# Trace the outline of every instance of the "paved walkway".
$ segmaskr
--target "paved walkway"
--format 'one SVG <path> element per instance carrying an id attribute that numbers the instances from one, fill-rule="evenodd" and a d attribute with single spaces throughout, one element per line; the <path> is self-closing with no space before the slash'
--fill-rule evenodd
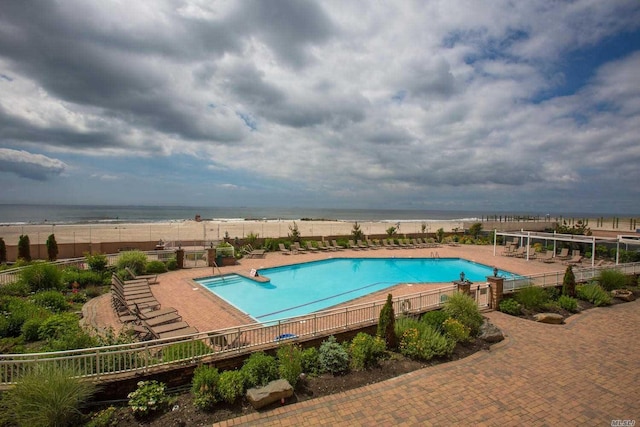
<path id="1" fill-rule="evenodd" d="M 609 426 L 613 420 L 623 419 L 640 421 L 640 301 L 594 309 L 574 316 L 564 325 L 544 325 L 495 312 L 486 314 L 508 336 L 505 341 L 496 345 L 488 352 L 482 352 L 465 359 L 416 371 L 390 380 L 343 393 L 285 406 L 277 409 L 234 419 L 216 425 L 227 426 L 250 425 L 273 426 L 324 425 L 374 426 L 459 425 L 515 426 L 528 425 L 578 425 Z"/>

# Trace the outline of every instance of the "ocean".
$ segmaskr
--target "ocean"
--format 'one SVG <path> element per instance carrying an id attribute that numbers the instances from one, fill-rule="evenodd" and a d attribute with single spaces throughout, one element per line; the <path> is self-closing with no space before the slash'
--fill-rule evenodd
<path id="1" fill-rule="evenodd" d="M 105 223 L 138 223 L 192 220 L 198 215 L 204 220 L 301 220 L 306 219 L 321 220 L 407 222 L 414 221 L 472 221 L 496 215 L 509 215 L 546 217 L 546 212 L 482 212 L 449 210 L 355 209 L 265 207 L 208 207 L 186 206 L 106 206 L 84 205 L 38 205 L 0 204 L 0 225 L 25 224 L 82 224 Z M 569 213 L 559 214 L 549 213 L 552 218 L 563 216 L 567 218 L 596 218 L 602 216 L 582 213 Z"/>

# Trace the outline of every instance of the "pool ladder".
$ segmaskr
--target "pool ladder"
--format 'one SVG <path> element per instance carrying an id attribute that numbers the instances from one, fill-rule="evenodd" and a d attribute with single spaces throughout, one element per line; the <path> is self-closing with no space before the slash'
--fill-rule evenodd
<path id="1" fill-rule="evenodd" d="M 430 257 L 433 258 L 439 259 L 440 257 L 438 252 L 437 251 L 433 252 L 433 250 L 430 254 Z"/>

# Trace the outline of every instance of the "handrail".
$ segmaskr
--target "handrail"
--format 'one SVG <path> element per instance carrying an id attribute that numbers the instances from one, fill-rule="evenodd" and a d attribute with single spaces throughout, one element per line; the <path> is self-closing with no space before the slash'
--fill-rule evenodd
<path id="1" fill-rule="evenodd" d="M 74 368 L 79 376 L 101 381 L 137 375 L 181 363 L 196 363 L 205 358 L 223 357 L 229 353 L 241 354 L 251 352 L 258 348 L 265 349 L 279 346 L 283 339 L 303 340 L 326 336 L 350 329 L 378 324 L 380 311 L 387 300 L 379 300 L 346 307 L 327 310 L 307 315 L 271 321 L 263 324 L 251 324 L 218 330 L 197 333 L 180 337 L 101 347 L 44 353 L 12 354 L 0 354 L 0 387 L 5 387 L 15 383 L 20 375 L 33 369 L 38 365 L 46 364 Z M 456 291 L 455 284 L 445 287 L 400 297 L 393 299 L 394 310 L 398 314 L 419 313 L 440 307 L 449 295 Z"/>
<path id="2" fill-rule="evenodd" d="M 552 287 L 562 285 L 565 271 L 558 271 L 556 272 L 510 278 L 505 279 L 503 289 L 504 293 L 512 292 L 531 285 L 542 287 Z M 625 274 L 636 274 L 640 273 L 640 262 L 594 267 L 586 267 L 574 269 L 575 280 L 579 282 L 590 280 L 598 276 L 601 271 L 606 270 L 615 270 L 620 271 Z"/>

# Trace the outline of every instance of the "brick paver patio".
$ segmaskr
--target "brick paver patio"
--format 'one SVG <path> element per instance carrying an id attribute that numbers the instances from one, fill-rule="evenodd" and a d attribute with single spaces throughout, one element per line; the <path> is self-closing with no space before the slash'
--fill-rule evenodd
<path id="1" fill-rule="evenodd" d="M 265 426 L 328 425 L 372 426 L 377 425 L 402 426 L 451 425 L 498 426 L 545 425 L 578 425 L 609 426 L 613 420 L 624 419 L 640 422 L 640 301 L 594 309 L 572 317 L 566 325 L 544 325 L 494 312 L 485 314 L 508 336 L 505 341 L 493 346 L 490 352 L 482 352 L 458 361 L 427 368 L 386 381 L 347 392 L 290 405 L 262 413 L 258 413 L 216 424 L 222 426 L 256 425 Z"/>

